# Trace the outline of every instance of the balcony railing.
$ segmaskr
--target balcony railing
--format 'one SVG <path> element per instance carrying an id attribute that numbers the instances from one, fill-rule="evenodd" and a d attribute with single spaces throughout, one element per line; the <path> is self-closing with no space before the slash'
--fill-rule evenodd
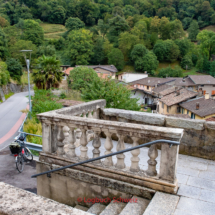
<path id="1" fill-rule="evenodd" d="M 125 137 L 133 140 L 132 147 L 139 146 L 139 142 L 146 142 L 158 140 L 168 140 L 180 143 L 183 133 L 183 129 L 168 128 L 129 123 L 109 121 L 99 119 L 100 110 L 104 108 L 106 104 L 105 100 L 98 100 L 92 102 L 84 103 L 76 106 L 48 112 L 37 115 L 38 119 L 42 122 L 43 132 L 42 136 L 43 140 L 43 151 L 40 156 L 46 156 L 55 159 L 66 161 L 72 164 L 90 159 L 88 156 L 88 147 L 89 141 L 88 134 L 93 132 L 92 153 L 92 158 L 96 158 L 103 156 L 100 151 L 101 143 L 101 134 L 105 134 L 106 137 L 104 145 L 106 155 L 113 153 L 113 135 L 117 136 L 118 140 L 116 150 L 118 152 L 125 149 Z M 179 145 L 177 144 L 169 146 L 168 142 L 157 141 L 162 143 L 149 145 L 148 153 L 147 170 L 142 170 L 139 164 L 145 162 L 145 158 L 139 157 L 140 153 L 140 148 L 131 151 L 131 165 L 127 168 L 125 164 L 126 154 L 122 153 L 116 155 L 117 159 L 115 163 L 112 156 L 107 157 L 102 161 L 99 159 L 90 163 L 86 163 L 79 166 L 86 167 L 84 171 L 90 171 L 95 175 L 99 170 L 99 174 L 104 175 L 125 181 L 132 181 L 134 179 L 142 180 L 144 185 L 151 188 L 171 192 L 177 187 L 176 171 L 178 155 Z M 81 131 L 80 144 L 80 153 L 77 153 L 77 149 L 75 145 L 77 129 Z M 158 146 L 161 149 L 160 164 L 159 172 L 157 169 Z"/>

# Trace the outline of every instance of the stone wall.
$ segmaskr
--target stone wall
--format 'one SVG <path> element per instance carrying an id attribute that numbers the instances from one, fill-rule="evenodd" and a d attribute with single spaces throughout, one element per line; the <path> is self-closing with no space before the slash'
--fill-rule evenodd
<path id="1" fill-rule="evenodd" d="M 139 112 L 122 110 L 109 108 L 110 109 L 104 109 L 100 114 L 100 118 L 107 120 L 124 122 L 141 124 L 158 126 L 165 127 L 181 128 L 184 129 L 184 134 L 182 138 L 179 153 L 209 159 L 215 160 L 215 122 L 210 122 L 203 120 L 185 119 L 173 117 L 169 117 L 164 115 Z"/>
<path id="2" fill-rule="evenodd" d="M 16 84 L 10 83 L 4 86 L 2 86 L 3 93 L 6 94 L 10 93 L 11 92 L 15 93 L 24 92 L 28 91 L 28 85 L 20 85 Z M 29 87 L 31 87 L 31 90 L 33 90 L 33 84 Z"/>

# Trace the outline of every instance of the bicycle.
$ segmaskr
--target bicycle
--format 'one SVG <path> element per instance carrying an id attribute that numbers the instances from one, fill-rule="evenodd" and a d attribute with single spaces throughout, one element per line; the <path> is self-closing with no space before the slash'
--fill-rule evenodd
<path id="1" fill-rule="evenodd" d="M 9 147 L 11 151 L 12 155 L 13 153 L 15 157 L 16 166 L 17 170 L 21 173 L 24 169 L 25 162 L 32 161 L 33 159 L 33 155 L 29 149 L 25 146 L 24 140 L 27 135 L 24 137 L 20 136 L 19 138 L 12 143 L 11 143 Z"/>

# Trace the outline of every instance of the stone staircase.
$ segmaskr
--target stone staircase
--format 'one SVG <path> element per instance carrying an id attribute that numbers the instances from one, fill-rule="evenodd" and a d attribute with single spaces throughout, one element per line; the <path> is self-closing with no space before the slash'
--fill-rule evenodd
<path id="1" fill-rule="evenodd" d="M 139 215 L 143 215 L 146 209 L 150 202 L 150 200 L 149 200 L 135 196 L 134 195 L 131 201 L 131 202 L 126 203 L 124 202 L 117 202 L 116 200 L 112 200 L 107 206 L 100 203 L 96 203 L 94 204 L 89 208 L 80 205 L 76 205 L 75 208 L 80 210 L 88 212 L 89 214 L 98 215 L 132 215 L 130 214 Z"/>

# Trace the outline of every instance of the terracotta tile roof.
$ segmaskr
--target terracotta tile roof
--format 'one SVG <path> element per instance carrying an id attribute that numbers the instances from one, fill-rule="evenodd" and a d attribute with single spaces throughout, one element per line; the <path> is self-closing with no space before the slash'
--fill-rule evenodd
<path id="1" fill-rule="evenodd" d="M 142 79 L 141 79 L 131 82 L 129 82 L 130 85 L 139 84 L 141 84 L 147 86 L 153 86 L 162 84 L 174 81 L 174 79 L 172 78 L 163 78 L 151 77 L 147 77 Z"/>
<path id="2" fill-rule="evenodd" d="M 198 93 L 188 90 L 183 88 L 179 90 L 180 94 L 178 95 L 177 96 L 175 92 L 174 92 L 161 98 L 162 99 L 158 100 L 164 103 L 168 106 L 173 106 L 171 105 L 177 104 L 181 102 L 185 101 L 198 95 Z"/>
<path id="3" fill-rule="evenodd" d="M 194 113 L 195 114 L 199 115 L 201 117 L 207 116 L 213 114 L 215 114 L 215 100 L 211 99 L 206 99 L 203 97 L 199 97 L 201 98 L 191 100 L 183 103 L 179 105 L 184 108 L 185 108 L 190 111 Z M 196 110 L 196 105 L 197 101 L 199 104 L 199 108 L 200 109 Z"/>
<path id="4" fill-rule="evenodd" d="M 153 92 L 157 93 L 161 93 L 160 92 L 165 90 L 169 88 L 172 88 L 172 85 L 162 84 L 164 85 L 161 85 L 157 87 L 156 86 L 153 90 Z"/>
<path id="5" fill-rule="evenodd" d="M 212 84 L 215 85 L 215 78 L 211 77 L 213 76 L 207 75 L 189 75 L 190 78 L 195 84 L 200 85 Z"/>
<path id="6" fill-rule="evenodd" d="M 117 68 L 113 65 L 76 65 L 75 67 L 83 66 L 87 66 L 89 68 L 94 68 L 92 69 L 99 68 L 115 73 L 118 72 Z"/>
<path id="7" fill-rule="evenodd" d="M 215 121 L 215 117 L 209 117 L 211 118 L 207 118 L 206 121 Z"/>
<path id="8" fill-rule="evenodd" d="M 75 69 L 73 68 L 75 67 L 70 67 L 63 71 L 63 73 L 66 73 L 64 74 L 69 75 L 71 70 Z"/>
<path id="9" fill-rule="evenodd" d="M 172 93 L 176 91 L 176 89 L 173 85 L 172 87 L 164 90 L 160 92 L 160 94 L 161 96 L 165 96 Z M 182 88 L 178 88 L 177 90 L 178 90 Z"/>
<path id="10" fill-rule="evenodd" d="M 188 77 L 183 77 L 185 78 L 175 78 L 175 86 L 195 86 L 196 85 L 192 80 L 192 79 Z"/>

